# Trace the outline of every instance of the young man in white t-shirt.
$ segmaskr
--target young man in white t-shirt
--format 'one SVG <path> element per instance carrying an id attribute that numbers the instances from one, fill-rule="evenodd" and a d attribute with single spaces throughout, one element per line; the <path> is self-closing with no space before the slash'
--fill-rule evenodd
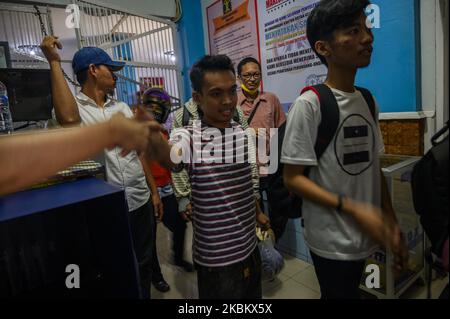
<path id="1" fill-rule="evenodd" d="M 348 0 L 322 0 L 309 15 L 307 26 L 307 36 L 313 50 L 328 68 L 328 74 L 325 83 L 333 92 L 339 107 L 339 124 L 333 139 L 318 161 L 314 149 L 322 116 L 318 97 L 314 91 L 307 91 L 296 100 L 289 113 L 281 157 L 281 161 L 284 165 L 284 182 L 289 189 L 304 198 L 303 209 L 305 240 L 310 250 L 323 299 L 340 298 L 359 298 L 359 286 L 366 258 L 377 250 L 377 243 L 391 248 L 396 257 L 396 269 L 400 270 L 404 265 L 407 255 L 379 162 L 379 155 L 384 149 L 377 119 L 373 117 L 361 93 L 355 89 L 354 84 L 357 70 L 370 64 L 374 37 L 366 24 L 365 8 L 371 3 L 367 0 L 356 1 Z M 362 134 L 348 134 L 353 128 L 361 128 Z M 307 177 L 304 173 L 306 167 L 311 167 Z"/>

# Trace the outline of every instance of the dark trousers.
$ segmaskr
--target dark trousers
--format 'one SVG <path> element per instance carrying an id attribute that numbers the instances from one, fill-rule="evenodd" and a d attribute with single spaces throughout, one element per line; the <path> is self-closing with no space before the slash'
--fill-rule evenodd
<path id="1" fill-rule="evenodd" d="M 130 225 L 134 248 L 139 269 L 141 289 L 142 289 L 142 294 L 145 299 L 150 297 L 151 278 L 152 272 L 152 247 L 154 242 L 153 237 L 154 212 L 152 202 L 149 200 L 146 204 L 135 210 L 130 212 L 129 215 Z"/>
<path id="2" fill-rule="evenodd" d="M 365 264 L 365 260 L 357 261 L 344 261 L 327 259 L 319 256 L 311 252 L 311 256 L 313 260 L 315 271 L 320 285 L 321 293 L 321 299 L 360 299 L 359 287 Z"/>
<path id="3" fill-rule="evenodd" d="M 274 232 L 276 240 L 277 242 L 281 236 L 282 236 L 285 230 L 288 221 L 288 217 L 279 213 L 278 214 L 270 209 L 269 201 L 265 204 L 267 204 L 266 208 L 263 204 L 263 192 L 268 196 L 267 192 L 269 185 L 269 177 L 260 177 L 259 184 L 260 182 L 260 194 L 261 198 L 259 203 L 262 210 L 267 212 L 270 220 L 271 228 Z"/>
<path id="4" fill-rule="evenodd" d="M 199 299 L 262 299 L 261 270 L 261 259 L 258 247 L 244 260 L 228 266 L 220 267 L 205 267 L 200 265 L 196 265 L 198 283 Z"/>
<path id="5" fill-rule="evenodd" d="M 163 208 L 164 206 L 163 223 L 172 233 L 172 248 L 174 255 L 174 259 L 175 263 L 181 262 L 183 260 L 186 225 L 186 221 L 184 221 L 178 211 L 178 204 L 175 195 L 172 195 L 162 198 Z M 154 238 L 152 265 L 152 271 L 153 281 L 159 281 L 163 279 L 157 254 L 156 241 L 157 224 L 154 223 L 153 239 Z"/>

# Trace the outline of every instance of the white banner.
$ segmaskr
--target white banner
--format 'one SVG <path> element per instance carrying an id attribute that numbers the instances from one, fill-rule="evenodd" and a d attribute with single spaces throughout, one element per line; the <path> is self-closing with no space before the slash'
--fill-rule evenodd
<path id="1" fill-rule="evenodd" d="M 327 70 L 313 52 L 306 37 L 306 27 L 307 17 L 319 0 L 305 0 L 301 1 L 283 0 L 258 1 L 259 24 L 262 72 L 263 76 L 264 90 L 275 93 L 283 104 L 291 103 L 298 97 L 301 89 L 306 86 L 321 83 L 325 80 Z"/>
<path id="2" fill-rule="evenodd" d="M 256 0 L 220 0 L 215 2 L 206 8 L 206 12 L 208 27 L 208 35 L 210 54 L 214 55 L 219 54 L 226 54 L 233 62 L 236 66 L 244 57 L 252 56 L 259 59 L 258 43 Z"/>

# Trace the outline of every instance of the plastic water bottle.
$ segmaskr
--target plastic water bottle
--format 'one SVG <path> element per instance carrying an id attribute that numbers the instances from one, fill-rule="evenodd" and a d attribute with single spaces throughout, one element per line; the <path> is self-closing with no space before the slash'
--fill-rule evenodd
<path id="1" fill-rule="evenodd" d="M 13 124 L 10 110 L 9 106 L 9 102 L 7 93 L 7 89 L 5 85 L 0 81 L 0 134 L 11 134 L 13 131 Z"/>

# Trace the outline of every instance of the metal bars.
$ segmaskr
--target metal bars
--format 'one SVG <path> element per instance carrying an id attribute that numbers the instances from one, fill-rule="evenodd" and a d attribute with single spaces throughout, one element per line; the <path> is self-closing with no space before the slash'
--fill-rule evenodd
<path id="1" fill-rule="evenodd" d="M 173 98 L 174 107 L 180 106 L 180 95 L 181 73 L 177 60 L 179 56 L 173 35 L 176 34 L 172 23 L 140 16 L 126 12 L 97 5 L 87 1 L 77 0 L 73 2 L 80 8 L 80 46 L 92 46 L 101 47 L 110 54 L 113 59 L 126 62 L 126 67 L 121 71 L 117 85 L 117 98 L 131 105 L 139 105 L 141 94 L 146 87 L 156 86 L 163 87 Z"/>

